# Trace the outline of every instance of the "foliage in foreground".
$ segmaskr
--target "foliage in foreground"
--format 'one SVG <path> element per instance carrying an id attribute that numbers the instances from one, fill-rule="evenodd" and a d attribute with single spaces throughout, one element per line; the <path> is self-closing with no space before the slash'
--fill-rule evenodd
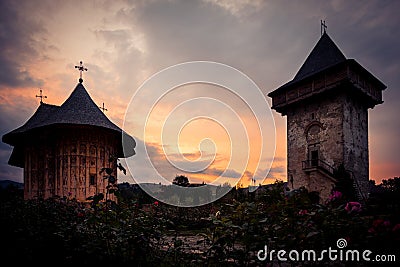
<path id="1" fill-rule="evenodd" d="M 74 266 L 94 265 L 105 266 L 253 266 L 264 265 L 257 259 L 256 252 L 266 246 L 276 250 L 283 249 L 287 250 L 320 249 L 336 246 L 336 242 L 340 237 L 346 240 L 350 249 L 369 249 L 375 253 L 398 254 L 400 239 L 400 215 L 381 208 L 375 208 L 367 203 L 361 206 L 343 197 L 339 192 L 335 192 L 327 203 L 319 204 L 314 195 L 303 189 L 289 193 L 285 192 L 282 183 L 277 183 L 256 198 L 234 198 L 230 200 L 193 208 L 180 208 L 164 205 L 156 201 L 152 204 L 143 206 L 133 200 L 114 202 L 93 201 L 89 203 L 82 203 L 66 198 L 55 198 L 44 200 L 24 200 L 15 193 L 2 198 L 0 206 L 2 242 L 8 246 L 2 250 L 3 258 L 7 257 L 15 263 L 53 263 Z"/>

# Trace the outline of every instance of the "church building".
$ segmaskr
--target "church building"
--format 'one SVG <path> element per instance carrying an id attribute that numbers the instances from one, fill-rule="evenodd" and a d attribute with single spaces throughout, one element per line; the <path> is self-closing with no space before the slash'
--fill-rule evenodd
<path id="1" fill-rule="evenodd" d="M 345 176 L 349 176 L 359 198 L 367 198 L 369 185 L 368 115 L 368 110 L 376 105 L 383 103 L 382 98 L 382 91 L 387 88 L 383 83 L 355 60 L 346 58 L 327 33 L 325 27 L 321 29 L 321 37 L 293 79 L 267 95 L 272 98 L 272 108 L 287 118 L 287 169 L 288 185 L 293 189 L 304 187 L 311 191 L 319 192 L 321 199 L 327 199 L 334 185 Z M 326 26 L 321 22 L 321 26 Z"/>
<path id="2" fill-rule="evenodd" d="M 47 198 L 55 196 L 75 198 L 84 202 L 88 197 L 101 193 L 106 194 L 106 188 L 109 181 L 105 178 L 113 176 L 116 183 L 117 175 L 117 159 L 134 156 L 135 140 L 110 121 L 90 97 L 83 84 L 82 71 L 87 69 L 82 67 L 82 61 L 79 67 L 81 74 L 79 82 L 66 101 L 60 106 L 43 103 L 43 96 L 40 94 L 41 100 L 40 105 L 31 117 L 20 127 L 4 135 L 2 141 L 14 147 L 8 163 L 13 166 L 24 168 L 24 199 L 41 198 Z M 111 174 L 107 176 L 103 168 L 111 169 Z"/>

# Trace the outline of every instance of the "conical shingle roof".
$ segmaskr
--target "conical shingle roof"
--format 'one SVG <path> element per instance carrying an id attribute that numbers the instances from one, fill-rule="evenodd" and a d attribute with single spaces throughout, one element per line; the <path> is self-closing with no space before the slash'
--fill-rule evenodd
<path id="1" fill-rule="evenodd" d="M 312 75 L 318 72 L 342 62 L 343 62 L 347 59 L 325 31 L 321 37 L 295 76 L 293 81 L 298 81 L 302 79 Z"/>
<path id="2" fill-rule="evenodd" d="M 333 41 L 325 31 L 314 47 L 293 79 L 280 87 L 274 91 L 269 93 L 268 95 L 271 96 L 280 91 L 292 85 L 316 74 L 348 60 L 346 58 L 344 55 Z"/>
<path id="3" fill-rule="evenodd" d="M 55 114 L 59 109 L 61 107 L 54 105 L 47 104 L 45 103 L 41 103 L 35 112 L 26 122 L 26 123 L 14 130 L 8 133 L 3 136 L 3 141 L 7 143 L 12 144 L 14 145 L 10 138 L 16 135 L 23 133 L 39 126 L 46 122 L 51 114 Z"/>
<path id="4" fill-rule="evenodd" d="M 316 95 L 320 95 L 333 89 L 339 88 L 342 89 L 346 88 L 347 91 L 354 90 L 364 97 L 364 104 L 369 107 L 383 103 L 381 91 L 387 87 L 377 78 L 366 69 L 353 59 L 348 59 L 328 35 L 324 32 L 292 80 L 286 83 L 269 93 L 268 96 L 272 98 L 272 108 L 286 116 L 287 107 Z"/>
<path id="5" fill-rule="evenodd" d="M 46 125 L 55 124 L 70 124 L 89 125 L 107 128 L 113 130 L 120 132 L 122 130 L 109 120 L 94 102 L 89 95 L 83 85 L 79 83 L 66 101 L 62 104 L 58 110 L 45 121 L 43 121 L 42 126 Z"/>
<path id="6" fill-rule="evenodd" d="M 120 146 L 119 150 L 124 152 L 119 157 L 128 157 L 135 154 L 134 149 L 136 142 L 131 136 L 121 130 L 118 126 L 111 122 L 93 101 L 84 87 L 81 82 L 79 83 L 65 102 L 61 106 L 57 106 L 41 103 L 37 110 L 35 112 L 24 125 L 6 134 L 2 138 L 3 142 L 17 147 L 23 139 L 29 138 L 29 134 L 34 130 L 37 130 L 43 127 L 49 127 L 59 125 L 84 125 L 104 128 L 114 132 L 121 136 Z M 122 137 L 124 143 L 124 146 L 122 143 Z"/>

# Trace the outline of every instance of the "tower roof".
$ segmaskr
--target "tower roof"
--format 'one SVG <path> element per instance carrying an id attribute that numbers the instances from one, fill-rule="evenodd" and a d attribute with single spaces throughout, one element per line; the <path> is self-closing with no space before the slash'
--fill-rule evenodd
<path id="1" fill-rule="evenodd" d="M 316 44 L 293 79 L 269 94 L 270 96 L 283 89 L 291 85 L 292 85 L 329 68 L 346 61 L 346 57 L 344 55 L 333 41 L 325 31 L 321 37 Z"/>
<path id="2" fill-rule="evenodd" d="M 353 59 L 347 59 L 344 55 L 324 30 L 320 38 L 292 80 L 286 83 L 269 93 L 268 96 L 272 98 L 272 108 L 279 112 L 285 113 L 288 107 L 299 102 L 335 89 L 338 92 L 343 89 L 347 94 L 356 93 L 360 95 L 364 104 L 371 108 L 378 104 L 383 103 L 381 90 L 385 90 L 386 86 L 378 79 L 366 69 Z"/>
<path id="3" fill-rule="evenodd" d="M 325 31 L 299 70 L 292 81 L 292 82 L 299 81 L 318 72 L 342 62 L 343 62 L 347 59 Z"/>
<path id="4" fill-rule="evenodd" d="M 111 122 L 93 101 L 84 87 L 81 82 L 79 83 L 65 102 L 60 106 L 58 106 L 41 103 L 33 115 L 20 127 L 4 135 L 2 139 L 4 142 L 14 146 L 18 146 L 21 140 L 27 137 L 31 131 L 36 130 L 43 127 L 47 127 L 59 125 L 84 125 L 104 128 L 121 135 L 121 142 L 123 137 L 125 142 L 129 143 L 129 147 L 132 147 L 132 151 L 124 151 L 124 156 L 128 157 L 134 155 L 135 142 L 133 138 L 121 130 L 118 126 Z"/>

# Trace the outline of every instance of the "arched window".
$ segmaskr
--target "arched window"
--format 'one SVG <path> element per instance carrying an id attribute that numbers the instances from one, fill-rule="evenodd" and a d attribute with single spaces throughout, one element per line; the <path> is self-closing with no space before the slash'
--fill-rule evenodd
<path id="1" fill-rule="evenodd" d="M 319 142 L 321 129 L 323 129 L 323 125 L 319 122 L 317 121 L 313 121 L 307 125 L 305 129 L 305 133 L 307 141 L 308 144 L 315 143 Z"/>

